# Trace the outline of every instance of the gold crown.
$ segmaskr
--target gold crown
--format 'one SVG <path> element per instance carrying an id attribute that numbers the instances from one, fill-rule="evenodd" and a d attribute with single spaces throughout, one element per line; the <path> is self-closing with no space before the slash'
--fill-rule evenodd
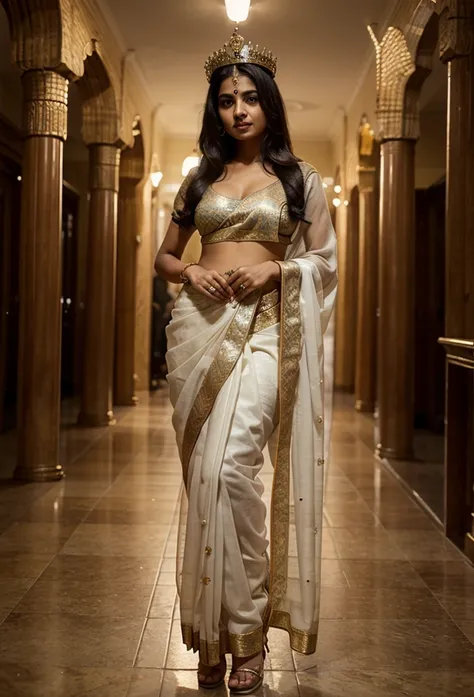
<path id="1" fill-rule="evenodd" d="M 243 37 L 238 34 L 238 27 L 236 27 L 230 40 L 220 49 L 212 54 L 207 60 L 204 67 L 208 81 L 210 81 L 212 75 L 216 69 L 224 66 L 242 63 L 249 63 L 259 65 L 269 70 L 274 78 L 275 77 L 277 66 L 277 58 L 273 56 L 272 52 L 266 49 L 260 50 L 257 44 L 254 48 L 250 42 L 246 45 Z"/>

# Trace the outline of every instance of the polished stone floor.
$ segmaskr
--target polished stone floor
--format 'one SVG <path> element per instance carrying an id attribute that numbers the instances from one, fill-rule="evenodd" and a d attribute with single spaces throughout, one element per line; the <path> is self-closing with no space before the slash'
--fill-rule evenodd
<path id="1" fill-rule="evenodd" d="M 165 388 L 150 398 L 144 395 L 138 408 L 119 410 L 117 425 L 105 430 L 79 430 L 67 423 L 62 434 L 62 457 L 67 469 L 67 478 L 56 484 L 13 484 L 8 478 L 14 452 L 11 436 L 0 438 L 3 466 L 0 492 L 0 697 L 187 697 L 196 694 L 195 659 L 180 643 L 173 572 L 180 473 Z M 260 695 L 290 697 L 469 697 L 474 695 L 474 571 L 388 471 L 372 458 L 370 423 L 341 398 L 336 398 L 333 415 L 332 456 L 327 475 L 323 553 L 323 580 L 319 645 L 316 655 L 305 657 L 291 653 L 285 634 L 272 631 L 264 687 Z M 206 694 L 225 695 L 225 688 Z"/>

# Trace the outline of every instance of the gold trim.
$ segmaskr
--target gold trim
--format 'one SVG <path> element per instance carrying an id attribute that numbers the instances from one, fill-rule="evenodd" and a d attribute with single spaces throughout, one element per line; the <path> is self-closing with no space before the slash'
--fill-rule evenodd
<path id="1" fill-rule="evenodd" d="M 292 627 L 289 613 L 282 611 L 273 610 L 271 618 L 270 626 L 287 631 L 290 637 L 290 642 L 291 648 L 299 653 L 307 655 L 315 653 L 317 642 L 317 630 L 314 634 L 307 631 L 297 629 Z"/>
<path id="2" fill-rule="evenodd" d="M 248 633 L 242 634 L 235 634 L 229 633 L 230 646 L 232 655 L 236 657 L 245 657 L 254 655 L 262 651 L 263 647 L 263 626 L 261 626 L 256 629 Z"/>
<path id="3" fill-rule="evenodd" d="M 189 414 L 186 424 L 182 458 L 183 474 L 184 481 L 187 482 L 189 462 L 196 443 L 202 428 L 210 414 L 218 394 L 233 370 L 247 340 L 256 311 L 261 291 L 253 291 L 240 305 L 225 335 L 218 352 L 207 371 Z"/>
<path id="4" fill-rule="evenodd" d="M 277 445 L 272 492 L 271 511 L 270 593 L 272 613 L 280 609 L 286 595 L 287 585 L 287 563 L 289 543 L 289 532 L 290 510 L 289 500 L 290 490 L 290 454 L 294 403 L 295 403 L 301 351 L 301 326 L 300 303 L 301 269 L 295 261 L 279 262 L 281 269 L 281 302 L 279 370 L 279 388 L 280 414 Z"/>
<path id="5" fill-rule="evenodd" d="M 280 322 L 280 306 L 279 304 L 264 311 L 257 314 L 252 330 L 252 333 L 257 333 L 276 324 Z"/>
<path id="6" fill-rule="evenodd" d="M 232 653 L 235 657 L 243 657 L 251 656 L 263 650 L 264 640 L 264 627 L 261 626 L 251 632 L 243 634 L 232 634 L 227 632 L 227 630 L 221 630 L 219 636 L 219 640 L 210 642 L 201 640 L 199 631 L 194 631 L 192 626 L 188 624 L 182 624 L 181 627 L 183 642 L 188 650 L 199 653 L 200 660 L 206 665 L 212 666 L 219 664 L 221 655 L 228 653 Z"/>

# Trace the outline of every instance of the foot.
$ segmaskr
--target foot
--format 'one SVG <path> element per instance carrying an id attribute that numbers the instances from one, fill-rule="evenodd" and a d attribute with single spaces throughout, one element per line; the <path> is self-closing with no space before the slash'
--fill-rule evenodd
<path id="1" fill-rule="evenodd" d="M 198 665 L 198 681 L 201 686 L 206 687 L 212 687 L 221 684 L 224 680 L 227 668 L 225 657 L 225 655 L 221 656 L 219 665 L 213 666 L 208 666 L 201 662 Z"/>
<path id="2" fill-rule="evenodd" d="M 263 653 L 261 652 L 251 657 L 239 658 L 233 656 L 233 665 L 228 684 L 230 690 L 237 692 L 246 692 L 255 689 L 261 685 L 263 676 L 264 658 Z"/>

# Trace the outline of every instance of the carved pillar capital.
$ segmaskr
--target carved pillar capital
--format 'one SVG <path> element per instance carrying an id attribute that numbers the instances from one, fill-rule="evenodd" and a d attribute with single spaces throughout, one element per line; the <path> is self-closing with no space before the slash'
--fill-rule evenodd
<path id="1" fill-rule="evenodd" d="M 119 187 L 120 149 L 114 145 L 98 144 L 89 144 L 90 170 L 90 191 L 101 190 L 106 190 L 118 193 Z"/>
<path id="2" fill-rule="evenodd" d="M 382 138 L 384 140 L 405 138 L 414 139 L 418 137 L 417 119 L 413 119 L 411 114 L 407 113 L 407 108 L 405 104 L 405 95 L 409 78 L 414 74 L 416 67 L 408 47 L 406 38 L 402 30 L 396 27 L 389 27 L 380 43 L 376 38 L 373 30 L 369 28 L 375 47 L 377 72 L 377 115 Z"/>
<path id="3" fill-rule="evenodd" d="M 445 63 L 457 58 L 461 58 L 470 55 L 473 45 L 474 5 L 474 0 L 438 0 L 437 9 L 440 15 L 439 35 L 440 51 L 440 58 Z"/>
<path id="4" fill-rule="evenodd" d="M 27 137 L 36 136 L 44 136 L 57 137 L 63 141 L 67 140 L 67 114 L 68 92 L 68 80 L 62 76 L 52 71 L 36 70 L 31 70 L 24 73 L 22 77 L 24 92 L 24 126 Z"/>

